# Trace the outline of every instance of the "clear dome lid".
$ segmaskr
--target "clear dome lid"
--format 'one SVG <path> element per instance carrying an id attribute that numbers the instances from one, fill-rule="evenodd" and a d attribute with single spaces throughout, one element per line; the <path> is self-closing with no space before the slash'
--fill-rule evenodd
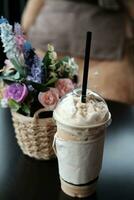
<path id="1" fill-rule="evenodd" d="M 63 97 L 61 98 L 54 111 L 53 116 L 55 120 L 59 122 L 68 126 L 83 127 L 95 127 L 105 125 L 109 125 L 111 117 L 108 107 L 105 101 L 101 96 L 94 92 L 88 89 L 87 88 L 86 98 L 86 102 L 84 103 L 81 102 L 82 93 L 82 89 L 81 88 L 77 88 Z"/>

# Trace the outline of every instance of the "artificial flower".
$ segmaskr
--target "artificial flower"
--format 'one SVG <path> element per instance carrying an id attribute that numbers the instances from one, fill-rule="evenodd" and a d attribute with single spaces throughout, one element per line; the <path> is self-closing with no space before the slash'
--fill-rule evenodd
<path id="1" fill-rule="evenodd" d="M 38 99 L 41 104 L 48 110 L 53 110 L 56 106 L 59 99 L 59 93 L 57 89 L 55 88 L 50 88 L 48 91 L 44 92 L 40 92 L 38 96 Z"/>
<path id="2" fill-rule="evenodd" d="M 74 89 L 74 85 L 72 81 L 73 80 L 71 80 L 67 78 L 62 78 L 64 79 L 59 79 L 56 83 L 55 87 L 57 88 L 59 92 L 59 96 L 61 97 L 68 93 Z"/>
<path id="3" fill-rule="evenodd" d="M 39 57 L 35 52 L 30 43 L 31 42 L 28 42 L 24 43 L 23 49 L 25 62 L 25 63 L 27 66 L 27 80 L 30 81 L 38 83 L 41 83 L 43 79 L 42 74 L 43 73 L 42 66 L 43 65 L 42 61 Z"/>
<path id="4" fill-rule="evenodd" d="M 2 18 L 0 20 L 0 35 L 7 58 L 5 65 L 1 71 L 0 69 L 0 79 L 3 80 L 5 89 L 1 92 L 0 96 L 1 102 L 1 106 L 7 107 L 7 104 L 12 109 L 23 114 L 33 116 L 36 111 L 44 106 L 48 110 L 53 110 L 55 107 L 60 97 L 71 91 L 77 83 L 78 66 L 75 62 L 73 58 L 68 57 L 68 56 L 58 60 L 57 54 L 53 46 L 48 44 L 48 49 L 45 54 L 44 58 L 40 58 L 37 54 L 35 49 L 33 48 L 31 44 L 26 38 L 20 25 L 21 24 L 15 23 L 13 27 L 6 19 Z"/>
<path id="5" fill-rule="evenodd" d="M 5 65 L 3 69 L 4 73 L 4 75 L 6 75 L 11 74 L 16 72 L 16 70 L 14 66 L 11 62 L 11 61 L 7 59 L 4 61 Z"/>
<path id="6" fill-rule="evenodd" d="M 4 94 L 4 98 L 7 99 L 12 99 L 19 103 L 22 103 L 24 101 L 28 94 L 28 90 L 25 84 L 14 83 L 10 85 L 8 85 L 5 89 Z"/>
<path id="7" fill-rule="evenodd" d="M 22 52 L 24 44 L 26 40 L 25 35 L 24 35 L 21 27 L 19 23 L 15 23 L 14 28 L 14 30 L 15 38 L 18 50 Z"/>
<path id="8" fill-rule="evenodd" d="M 12 29 L 13 29 L 11 25 L 9 23 L 3 22 L 4 23 L 0 24 L 1 32 L 1 36 L 0 34 L 2 42 L 3 43 L 4 51 L 6 54 L 8 59 L 12 59 L 15 58 L 19 59 L 20 55 L 20 52 L 18 51 L 16 42 L 14 34 Z"/>

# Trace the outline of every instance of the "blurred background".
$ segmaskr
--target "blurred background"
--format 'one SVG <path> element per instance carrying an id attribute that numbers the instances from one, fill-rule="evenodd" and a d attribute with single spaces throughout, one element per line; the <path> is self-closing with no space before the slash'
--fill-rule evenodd
<path id="1" fill-rule="evenodd" d="M 106 99 L 134 105 L 134 0 L 53 0 L 16 0 L 12 1 L 8 0 L 0 0 L 0 15 L 6 17 L 10 23 L 19 22 L 21 23 L 24 31 L 31 42 L 34 48 L 38 49 L 42 56 L 46 50 L 48 43 L 52 43 L 59 55 L 69 55 L 75 58 L 80 67 L 80 83 L 83 69 L 84 52 L 86 33 L 88 31 L 92 31 L 93 35 L 92 42 L 89 79 L 89 86 L 92 90 L 101 94 Z M 5 58 L 1 45 L 0 46 L 0 65 L 2 68 Z"/>
<path id="2" fill-rule="evenodd" d="M 13 24 L 15 22 L 20 22 L 21 18 L 21 14 L 22 14 L 24 8 L 27 1 L 28 0 L 13 0 L 15 1 L 7 0 L 0 0 L 0 16 L 2 16 L 8 19 L 11 24 Z M 0 43 L 0 66 L 3 66 L 3 63 L 5 59 L 5 55 L 4 55 L 1 43 L 1 40 Z"/>

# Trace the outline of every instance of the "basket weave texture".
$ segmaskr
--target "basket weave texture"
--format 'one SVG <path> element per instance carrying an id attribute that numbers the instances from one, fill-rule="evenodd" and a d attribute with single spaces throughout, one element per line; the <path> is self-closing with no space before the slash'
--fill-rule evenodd
<path id="1" fill-rule="evenodd" d="M 54 157 L 55 157 L 55 155 L 52 146 L 54 135 L 56 132 L 56 126 L 54 121 L 53 118 L 39 118 L 38 115 L 40 112 L 39 110 L 38 113 L 35 114 L 34 117 L 28 117 L 23 115 L 16 112 L 12 112 L 12 117 L 13 123 L 15 130 L 17 141 L 20 147 L 24 154 L 29 155 L 27 156 L 33 157 L 37 159 L 43 159 L 48 160 Z"/>

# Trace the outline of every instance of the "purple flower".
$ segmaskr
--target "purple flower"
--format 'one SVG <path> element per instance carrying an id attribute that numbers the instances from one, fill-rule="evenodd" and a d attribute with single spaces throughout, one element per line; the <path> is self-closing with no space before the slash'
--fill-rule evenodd
<path id="1" fill-rule="evenodd" d="M 24 35 L 20 24 L 19 23 L 15 23 L 14 28 L 15 37 L 17 48 L 18 46 L 18 50 L 23 51 L 23 47 L 26 40 L 25 35 Z"/>
<path id="2" fill-rule="evenodd" d="M 42 81 L 42 62 L 40 58 L 35 54 L 36 55 L 31 55 L 31 56 L 27 58 L 29 58 L 28 60 L 25 56 L 26 59 L 24 59 L 28 62 L 26 62 L 28 71 L 28 75 L 27 79 L 32 81 L 34 82 L 41 83 Z"/>
<path id="3" fill-rule="evenodd" d="M 6 87 L 5 91 L 4 92 L 4 98 L 7 99 L 12 99 L 16 101 L 17 102 L 22 103 L 25 99 L 28 94 L 28 90 L 25 84 L 14 83 Z"/>
<path id="4" fill-rule="evenodd" d="M 23 50 L 24 55 L 25 63 L 27 66 L 28 71 L 28 75 L 27 79 L 30 80 L 34 81 L 35 82 L 41 83 L 42 79 L 42 63 L 41 59 L 37 56 L 33 48 L 32 47 L 30 42 L 27 41 L 24 43 Z"/>
<path id="5" fill-rule="evenodd" d="M 34 61 L 31 67 L 31 74 L 35 82 L 41 83 L 42 81 L 42 73 L 41 66 L 42 68 L 42 63 L 40 59 L 36 54 L 34 57 Z"/>
<path id="6" fill-rule="evenodd" d="M 15 23 L 14 26 L 14 31 L 15 35 L 22 35 L 23 37 L 23 32 L 20 24 L 19 23 Z"/>

